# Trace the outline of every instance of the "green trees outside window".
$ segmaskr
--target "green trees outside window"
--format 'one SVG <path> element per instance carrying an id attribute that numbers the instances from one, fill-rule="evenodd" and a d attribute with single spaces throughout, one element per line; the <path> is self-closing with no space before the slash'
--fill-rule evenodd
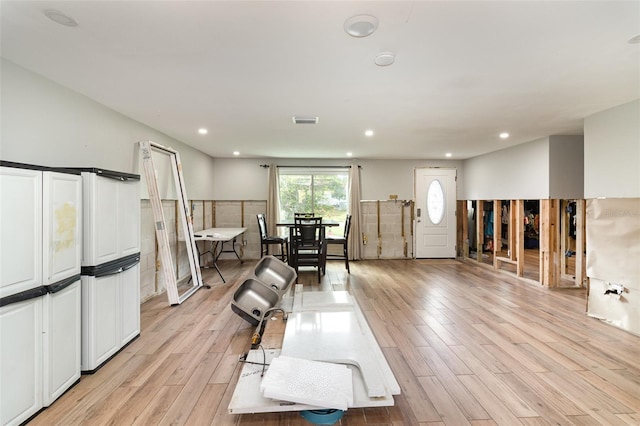
<path id="1" fill-rule="evenodd" d="M 280 222 L 293 222 L 294 212 L 309 213 L 323 217 L 323 221 L 335 221 L 342 224 L 338 227 L 329 227 L 327 233 L 333 235 L 342 235 L 344 223 L 348 209 L 348 172 L 344 170 L 321 170 L 307 169 L 303 171 L 297 170 L 280 170 L 279 177 L 280 212 Z"/>

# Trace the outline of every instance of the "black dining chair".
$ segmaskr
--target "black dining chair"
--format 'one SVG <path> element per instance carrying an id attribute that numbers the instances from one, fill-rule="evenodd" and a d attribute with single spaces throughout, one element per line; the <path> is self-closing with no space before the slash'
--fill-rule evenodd
<path id="1" fill-rule="evenodd" d="M 266 218 L 264 214 L 261 213 L 256 215 L 258 223 L 260 235 L 261 243 L 261 257 L 269 254 L 269 245 L 280 245 L 281 249 L 280 257 L 283 262 L 287 260 L 288 248 L 288 237 L 273 236 L 269 236 L 267 228 Z"/>
<path id="2" fill-rule="evenodd" d="M 350 231 L 351 223 L 351 215 L 347 214 L 345 222 L 344 231 L 342 237 L 338 236 L 327 236 L 325 239 L 327 246 L 326 255 L 326 259 L 334 259 L 339 260 L 344 259 L 346 268 L 348 273 L 350 273 L 349 265 L 348 244 L 348 239 Z M 342 254 L 329 254 L 329 245 L 331 244 L 338 245 L 342 245 Z"/>
<path id="3" fill-rule="evenodd" d="M 324 251 L 325 247 L 324 238 L 324 229 L 322 225 L 322 217 L 294 217 L 294 231 L 291 243 L 291 251 L 292 259 L 291 264 L 298 273 L 299 266 L 313 266 L 317 268 L 318 272 L 318 283 L 321 279 L 321 275 L 324 271 Z"/>
<path id="4" fill-rule="evenodd" d="M 312 213 L 300 212 L 294 212 L 294 222 L 296 218 L 309 218 L 314 217 L 314 214 Z M 292 234 L 296 235 L 296 231 L 294 226 L 293 231 L 295 232 Z"/>

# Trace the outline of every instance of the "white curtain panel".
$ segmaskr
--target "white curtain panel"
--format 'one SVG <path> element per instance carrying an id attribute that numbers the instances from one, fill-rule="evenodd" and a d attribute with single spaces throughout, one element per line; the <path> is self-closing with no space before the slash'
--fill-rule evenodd
<path id="1" fill-rule="evenodd" d="M 350 169 L 349 180 L 349 211 L 352 216 L 351 223 L 351 228 L 348 243 L 349 260 L 357 260 L 362 259 L 362 248 L 361 213 L 360 204 L 361 198 L 360 175 L 360 167 L 356 164 L 352 164 Z"/>

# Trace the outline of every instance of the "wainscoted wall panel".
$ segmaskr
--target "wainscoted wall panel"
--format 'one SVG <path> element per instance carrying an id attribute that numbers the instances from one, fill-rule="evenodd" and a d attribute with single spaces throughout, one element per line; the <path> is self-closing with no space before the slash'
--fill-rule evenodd
<path id="1" fill-rule="evenodd" d="M 380 258 L 391 259 L 397 259 L 413 256 L 412 233 L 412 229 L 410 209 L 404 206 L 403 201 L 398 200 L 380 202 L 380 224 L 382 244 L 380 244 L 381 250 Z"/>
<path id="2" fill-rule="evenodd" d="M 260 213 L 266 213 L 266 201 L 256 200 L 258 201 L 251 200 L 253 201 L 244 201 L 244 222 L 243 227 L 248 228 L 243 237 L 247 244 L 243 248 L 245 258 L 254 259 L 260 259 L 260 236 L 258 228 L 256 215 Z M 287 229 L 269 229 L 269 234 L 276 234 L 287 235 Z"/>
<path id="3" fill-rule="evenodd" d="M 362 226 L 364 249 L 364 259 L 400 259 L 413 257 L 412 208 L 413 204 L 399 200 L 361 201 L 362 221 Z"/>

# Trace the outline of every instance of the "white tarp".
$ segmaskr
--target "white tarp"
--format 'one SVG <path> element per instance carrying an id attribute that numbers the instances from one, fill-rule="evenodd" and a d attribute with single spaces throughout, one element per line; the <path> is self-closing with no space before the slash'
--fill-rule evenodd
<path id="1" fill-rule="evenodd" d="M 587 276 L 605 281 L 621 283 L 628 287 L 640 289 L 640 199 L 593 199 L 587 201 L 586 223 L 587 237 Z"/>
<path id="2" fill-rule="evenodd" d="M 589 315 L 599 318 L 621 328 L 640 335 L 640 199 L 593 199 L 587 201 L 586 223 L 587 269 L 590 284 L 587 310 Z M 611 292 L 615 284 L 622 284 L 625 289 L 621 295 Z"/>

